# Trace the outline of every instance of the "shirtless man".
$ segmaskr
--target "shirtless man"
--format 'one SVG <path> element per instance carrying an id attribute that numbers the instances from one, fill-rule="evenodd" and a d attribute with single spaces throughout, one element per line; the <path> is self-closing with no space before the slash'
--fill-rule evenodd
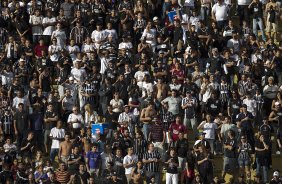
<path id="1" fill-rule="evenodd" d="M 151 126 L 152 118 L 157 114 L 155 109 L 154 108 L 154 103 L 152 102 L 150 102 L 146 108 L 142 109 L 140 117 L 140 120 L 143 124 L 143 131 L 144 137 L 147 141 L 148 138 L 149 130 Z"/>
<path id="2" fill-rule="evenodd" d="M 60 144 L 59 153 L 59 159 L 65 163 L 67 163 L 68 160 L 71 153 L 72 147 L 72 143 L 70 137 L 71 137 L 70 134 L 65 134 L 65 141 L 64 141 Z"/>
<path id="3" fill-rule="evenodd" d="M 162 78 L 160 78 L 157 80 L 157 84 L 155 85 L 156 97 L 159 101 L 161 101 L 167 97 L 168 89 L 168 88 L 167 84 L 164 83 Z"/>
<path id="4" fill-rule="evenodd" d="M 86 134 L 82 139 L 84 152 L 86 153 L 90 151 L 91 149 L 91 141 L 92 137 L 91 133 L 92 135 L 91 131 L 91 127 L 90 126 L 87 130 Z"/>

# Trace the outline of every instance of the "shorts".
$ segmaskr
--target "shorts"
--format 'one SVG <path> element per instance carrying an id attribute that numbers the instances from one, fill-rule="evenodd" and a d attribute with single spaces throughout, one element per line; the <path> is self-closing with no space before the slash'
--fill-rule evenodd
<path id="1" fill-rule="evenodd" d="M 225 172 L 228 171 L 234 171 L 236 169 L 237 163 L 236 164 L 237 160 L 236 158 L 232 158 L 224 157 L 224 160 L 223 169 Z"/>
<path id="2" fill-rule="evenodd" d="M 239 168 L 240 167 L 249 167 L 250 165 L 250 160 L 248 159 L 238 159 Z"/>
<path id="3" fill-rule="evenodd" d="M 70 157 L 71 156 L 61 156 L 61 161 L 65 163 L 66 165 L 68 161 Z"/>
<path id="4" fill-rule="evenodd" d="M 44 130 L 44 144 L 48 144 L 50 139 L 50 134 L 51 130 Z"/>

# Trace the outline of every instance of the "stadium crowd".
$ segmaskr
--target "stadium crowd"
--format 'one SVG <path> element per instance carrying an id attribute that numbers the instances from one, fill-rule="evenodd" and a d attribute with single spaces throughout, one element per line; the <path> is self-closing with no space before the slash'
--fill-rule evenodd
<path id="1" fill-rule="evenodd" d="M 280 27 L 281 0 L 99 0 L 1 0 L 0 35 L 0 184 L 100 184 L 107 182 L 122 184 L 215 184 L 219 183 L 258 184 L 266 183 L 282 184 L 279 168 L 273 168 L 273 155 L 278 158 L 282 149 L 282 38 L 279 34 Z M 215 167 L 215 160 L 223 159 L 221 170 Z"/>

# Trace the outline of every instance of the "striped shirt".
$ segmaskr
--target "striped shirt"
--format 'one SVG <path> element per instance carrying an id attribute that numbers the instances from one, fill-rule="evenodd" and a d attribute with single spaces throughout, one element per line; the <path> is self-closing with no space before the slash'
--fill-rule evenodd
<path id="1" fill-rule="evenodd" d="M 173 123 L 174 119 L 174 115 L 169 111 L 162 110 L 160 114 L 161 120 L 163 122 L 164 128 L 167 132 L 169 128 L 172 121 Z"/>
<path id="2" fill-rule="evenodd" d="M 254 99 L 256 103 L 256 112 L 257 116 L 258 114 L 262 114 L 263 110 L 264 99 L 263 98 L 261 95 L 256 95 L 255 94 Z"/>
<path id="3" fill-rule="evenodd" d="M 88 28 L 82 27 L 84 26 L 78 27 L 77 26 L 75 27 L 71 30 L 70 37 L 70 39 L 74 39 L 75 43 L 78 44 L 82 44 L 87 36 L 89 35 L 89 33 L 87 29 Z"/>
<path id="4" fill-rule="evenodd" d="M 138 156 L 139 159 L 142 158 L 143 154 L 146 152 L 147 148 L 147 141 L 144 139 L 134 139 L 133 142 L 133 148 L 134 154 Z"/>
<path id="5" fill-rule="evenodd" d="M 230 86 L 227 84 L 225 84 L 221 83 L 219 87 L 220 93 L 220 98 L 221 102 L 227 103 L 229 98 L 229 94 Z"/>
<path id="6" fill-rule="evenodd" d="M 81 92 L 87 94 L 92 95 L 99 89 L 96 89 L 96 84 L 93 82 L 92 82 L 88 84 L 84 84 L 82 87 L 82 88 Z M 91 97 L 83 96 L 82 98 L 84 102 L 88 102 L 89 103 L 94 101 L 95 100 L 95 96 L 89 96 Z"/>
<path id="7" fill-rule="evenodd" d="M 70 173 L 67 171 L 62 171 L 58 170 L 56 173 L 56 179 L 59 183 L 64 184 L 68 183 L 70 177 Z"/>
<path id="8" fill-rule="evenodd" d="M 246 142 L 246 143 L 241 144 L 239 145 L 240 151 L 238 157 L 238 159 L 243 160 L 250 159 L 250 154 L 248 154 L 252 151 L 251 146 L 250 144 Z"/>
<path id="9" fill-rule="evenodd" d="M 156 150 L 155 150 L 152 152 L 146 151 L 148 152 L 144 153 L 143 158 L 144 160 L 148 160 L 157 159 L 159 160 L 161 157 L 160 153 Z M 153 162 L 145 164 L 146 171 L 153 172 L 159 172 L 159 163 Z"/>
<path id="10" fill-rule="evenodd" d="M 196 99 L 193 97 L 190 98 L 186 97 L 182 99 L 182 103 L 181 105 L 183 106 L 187 104 L 189 104 L 189 106 L 185 108 L 185 118 L 190 119 L 191 119 L 195 117 L 195 111 Z"/>

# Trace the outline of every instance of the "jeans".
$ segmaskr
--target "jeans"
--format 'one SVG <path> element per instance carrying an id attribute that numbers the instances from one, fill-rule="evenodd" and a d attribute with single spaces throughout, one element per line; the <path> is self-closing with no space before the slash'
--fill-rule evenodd
<path id="1" fill-rule="evenodd" d="M 258 33 L 257 26 L 258 24 L 260 31 L 261 29 L 262 38 L 265 42 L 266 41 L 266 37 L 264 31 L 263 21 L 262 18 L 255 18 L 257 19 L 253 19 L 253 32 L 256 36 L 257 37 L 258 37 Z"/>
<path id="2" fill-rule="evenodd" d="M 221 21 L 217 21 L 217 24 L 220 31 L 222 31 L 227 25 L 227 20 L 223 20 Z"/>
<path id="3" fill-rule="evenodd" d="M 163 20 L 166 16 L 166 12 L 170 6 L 172 4 L 169 2 L 165 2 L 163 3 L 162 12 L 162 18 Z"/>
<path id="4" fill-rule="evenodd" d="M 166 184 L 178 184 L 178 174 L 166 173 Z"/>
<path id="5" fill-rule="evenodd" d="M 54 161 L 56 156 L 57 156 L 59 152 L 59 148 L 51 148 L 50 155 L 50 159 L 52 163 Z"/>
<path id="6" fill-rule="evenodd" d="M 149 131 L 151 127 L 151 125 L 149 124 L 143 124 L 143 132 L 145 140 L 148 140 L 148 137 Z"/>
<path id="7" fill-rule="evenodd" d="M 185 165 L 187 161 L 188 160 L 184 157 L 185 158 L 179 157 L 178 156 L 179 167 L 178 167 L 182 172 L 185 168 Z"/>
<path id="8" fill-rule="evenodd" d="M 257 163 L 256 173 L 257 175 L 261 173 L 260 169 L 261 170 L 262 168 L 262 180 L 264 183 L 268 182 L 268 166 L 266 164 L 262 165 L 260 164 L 262 163 L 260 163 L 258 158 L 256 158 L 256 165 Z"/>
<path id="9" fill-rule="evenodd" d="M 250 19 L 249 14 L 249 12 L 248 5 L 238 5 L 238 13 L 240 21 L 240 24 L 241 26 L 244 19 L 248 24 L 249 22 L 249 17 Z"/>
<path id="10" fill-rule="evenodd" d="M 201 13 L 201 18 L 204 22 L 205 24 L 207 20 L 208 15 L 209 17 L 210 7 L 205 6 L 201 6 L 201 11 L 200 9 Z"/>
<path id="11" fill-rule="evenodd" d="M 215 140 L 213 139 L 204 139 L 208 142 L 209 142 L 211 150 L 211 153 L 214 153 L 214 144 Z"/>

